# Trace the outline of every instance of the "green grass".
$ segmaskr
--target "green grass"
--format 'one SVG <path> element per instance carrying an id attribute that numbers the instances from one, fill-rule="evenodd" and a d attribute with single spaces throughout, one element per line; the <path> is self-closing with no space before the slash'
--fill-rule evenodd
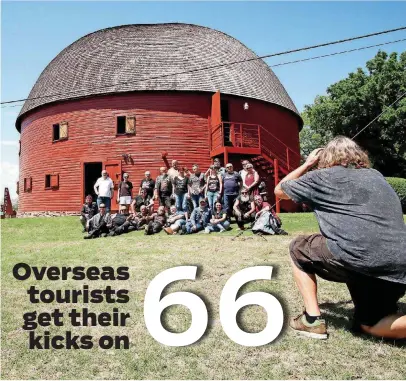
<path id="1" fill-rule="evenodd" d="M 76 217 L 21 219 L 2 220 L 2 378 L 7 379 L 299 379 L 406 379 L 406 349 L 403 344 L 353 336 L 349 330 L 349 319 L 353 307 L 345 285 L 320 281 L 319 296 L 322 310 L 329 324 L 330 337 L 326 342 L 296 337 L 287 327 L 287 319 L 301 311 L 301 300 L 292 279 L 288 258 L 288 246 L 293 236 L 303 233 L 318 232 L 317 224 L 312 214 L 282 214 L 284 228 L 292 235 L 261 238 L 247 233 L 234 240 L 236 230 L 223 234 L 176 236 L 166 236 L 164 232 L 156 236 L 145 237 L 140 231 L 117 237 L 83 241 L 79 222 Z M 27 350 L 28 332 L 22 329 L 22 313 L 35 310 L 41 312 L 59 308 L 63 312 L 82 305 L 48 304 L 30 305 L 26 293 L 28 286 L 35 285 L 42 289 L 81 289 L 84 283 L 92 289 L 110 284 L 113 288 L 126 288 L 130 290 L 130 303 L 118 305 L 121 310 L 132 314 L 127 327 L 50 327 L 52 335 L 70 329 L 78 335 L 89 334 L 93 336 L 125 334 L 131 338 L 130 350 L 103 350 L 97 347 L 90 350 Z M 195 292 L 205 300 L 209 311 L 209 329 L 199 343 L 186 347 L 166 347 L 156 342 L 148 333 L 143 320 L 143 300 L 148 283 L 162 271 L 171 267 L 192 264 L 200 266 L 197 281 L 180 281 L 169 286 L 166 292 L 179 290 Z M 282 302 L 285 316 L 284 328 L 278 339 L 266 346 L 253 348 L 243 347 L 232 342 L 223 332 L 219 319 L 218 305 L 222 288 L 231 275 L 241 269 L 257 265 L 274 265 L 273 281 L 254 281 L 243 288 L 242 292 L 261 290 L 270 292 Z M 19 262 L 25 262 L 32 266 L 129 266 L 131 276 L 128 281 L 36 281 L 32 280 L 18 281 L 12 276 L 12 267 Z M 186 330 L 190 323 L 190 315 L 186 307 L 176 306 L 168 309 L 164 315 L 165 324 L 170 330 L 178 332 Z M 264 329 L 266 316 L 262 308 L 254 306 L 244 309 L 240 314 L 241 325 L 252 333 Z M 91 311 L 111 311 L 116 305 L 90 304 Z M 38 335 L 46 329 L 39 326 Z M 402 307 L 405 312 L 406 297 Z"/>

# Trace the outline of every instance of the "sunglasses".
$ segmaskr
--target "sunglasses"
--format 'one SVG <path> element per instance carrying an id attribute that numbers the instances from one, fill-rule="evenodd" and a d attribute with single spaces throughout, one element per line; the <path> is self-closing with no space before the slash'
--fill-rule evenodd
<path id="1" fill-rule="evenodd" d="M 248 192 L 241 192 L 241 194 L 248 194 Z"/>

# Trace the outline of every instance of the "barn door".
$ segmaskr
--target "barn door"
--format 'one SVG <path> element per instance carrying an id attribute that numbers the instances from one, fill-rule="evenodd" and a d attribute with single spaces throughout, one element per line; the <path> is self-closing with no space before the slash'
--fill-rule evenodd
<path id="1" fill-rule="evenodd" d="M 112 180 L 114 184 L 114 195 L 111 201 L 111 211 L 118 211 L 119 207 L 118 203 L 117 202 L 118 188 L 119 182 L 120 182 L 122 177 L 121 160 L 108 160 L 103 163 L 104 170 L 105 169 L 106 170 L 109 176 Z"/>

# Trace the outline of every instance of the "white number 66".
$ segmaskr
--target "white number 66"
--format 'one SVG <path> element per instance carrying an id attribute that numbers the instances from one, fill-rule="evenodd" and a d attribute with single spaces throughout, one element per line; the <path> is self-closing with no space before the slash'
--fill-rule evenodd
<path id="1" fill-rule="evenodd" d="M 194 280 L 196 276 L 197 266 L 180 266 L 163 271 L 152 280 L 147 289 L 144 304 L 144 319 L 148 330 L 155 340 L 167 346 L 184 346 L 192 344 L 201 338 L 207 328 L 208 320 L 207 308 L 202 300 L 196 295 L 189 292 L 176 292 L 168 295 L 161 299 L 162 292 L 167 285 L 175 281 L 185 279 Z M 270 343 L 279 335 L 283 325 L 283 311 L 280 303 L 274 296 L 264 292 L 253 292 L 247 293 L 236 299 L 239 289 L 247 282 L 260 279 L 271 280 L 272 266 L 257 266 L 244 269 L 233 275 L 227 282 L 223 289 L 220 300 L 220 318 L 223 329 L 230 339 L 243 346 L 258 346 Z M 162 326 L 161 319 L 162 311 L 170 305 L 185 305 L 191 311 L 192 323 L 188 330 L 182 333 L 173 333 L 168 331 Z M 267 311 L 267 325 L 263 331 L 256 333 L 248 333 L 241 330 L 237 324 L 236 317 L 239 310 L 248 305 L 260 305 Z"/>

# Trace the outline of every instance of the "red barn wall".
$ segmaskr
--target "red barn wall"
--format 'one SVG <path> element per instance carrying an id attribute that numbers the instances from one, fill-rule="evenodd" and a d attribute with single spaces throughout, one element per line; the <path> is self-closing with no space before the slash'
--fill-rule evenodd
<path id="1" fill-rule="evenodd" d="M 128 172 L 137 192 L 139 184 L 145 170 L 150 170 L 154 179 L 159 173 L 159 167 L 163 166 L 164 162 L 161 156 L 164 151 L 168 152 L 167 160 L 178 159 L 181 165 L 190 168 L 193 163 L 198 163 L 204 171 L 210 164 L 208 119 L 211 111 L 211 93 L 145 92 L 117 95 L 112 95 L 80 99 L 42 107 L 36 111 L 29 113 L 23 118 L 21 130 L 21 146 L 19 188 L 19 213 L 41 211 L 76 212 L 80 209 L 83 199 L 82 178 L 83 162 L 104 162 L 108 160 L 122 160 L 122 153 L 131 154 L 133 162 L 122 161 L 122 171 Z M 222 95 L 222 99 L 228 99 L 230 120 L 234 122 L 260 124 L 296 152 L 299 152 L 298 119 L 292 113 L 262 101 Z M 121 115 L 136 116 L 136 136 L 127 135 L 116 136 L 116 117 Z M 52 125 L 62 121 L 68 121 L 68 141 L 52 142 Z M 59 189 L 45 189 L 45 174 L 59 173 Z M 32 177 L 32 191 L 24 192 L 24 178 Z M 243 106 L 245 102 L 249 102 L 249 111 L 244 111 Z"/>
<path id="2" fill-rule="evenodd" d="M 102 161 L 109 159 L 121 160 L 123 153 L 131 154 L 135 164 L 122 162 L 122 170 L 130 174 L 130 179 L 137 188 L 145 170 L 150 170 L 154 178 L 159 172 L 159 167 L 165 165 L 161 156 L 163 151 L 168 151 L 168 160 L 178 159 L 181 165 L 189 166 L 196 162 L 206 169 L 210 164 L 208 121 L 211 105 L 210 97 L 205 94 L 139 93 L 135 94 L 106 96 L 66 102 L 62 104 L 46 106 L 25 118 L 22 124 L 21 138 L 19 212 L 44 211 L 78 211 L 83 201 L 81 182 L 83 162 Z M 116 136 L 116 118 L 120 115 L 136 115 L 136 135 Z M 67 141 L 52 142 L 52 125 L 66 120 L 69 124 L 69 137 Z M 45 174 L 59 173 L 59 190 L 45 189 Z M 23 192 L 24 178 L 32 177 L 32 192 Z"/>

